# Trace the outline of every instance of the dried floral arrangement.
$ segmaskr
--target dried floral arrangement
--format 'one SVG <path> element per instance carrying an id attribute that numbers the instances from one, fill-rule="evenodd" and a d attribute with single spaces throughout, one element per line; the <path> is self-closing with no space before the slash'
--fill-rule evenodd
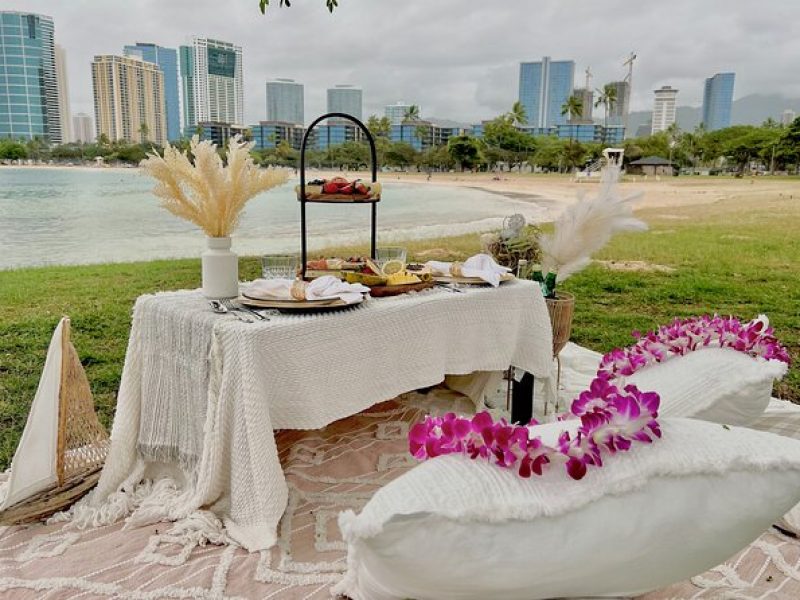
<path id="1" fill-rule="evenodd" d="M 583 193 L 579 193 L 577 202 L 567 207 L 555 221 L 553 232 L 541 235 L 539 241 L 542 252 L 542 267 L 540 277 L 545 284 L 545 296 L 555 297 L 556 281 L 562 281 L 590 264 L 592 255 L 604 247 L 615 233 L 630 231 L 645 231 L 648 225 L 633 216 L 632 203 L 641 197 L 641 193 L 621 197 L 618 187 L 619 166 L 611 164 L 602 169 L 600 188 L 595 198 L 587 198 Z"/>
<path id="2" fill-rule="evenodd" d="M 189 151 L 185 153 L 167 143 L 163 157 L 154 152 L 139 164 L 142 171 L 158 181 L 152 192 L 161 199 L 161 205 L 174 215 L 198 225 L 210 237 L 227 237 L 235 230 L 241 213 L 246 203 L 260 193 L 288 181 L 288 171 L 284 169 L 261 169 L 254 163 L 250 154 L 253 144 L 243 141 L 237 134 L 228 141 L 225 164 L 218 153 L 216 145 L 206 140 L 200 141 L 197 135 L 192 138 Z"/>
<path id="3" fill-rule="evenodd" d="M 519 271 L 519 276 L 537 281 L 541 284 L 545 297 L 555 298 L 556 284 L 590 264 L 592 255 L 604 247 L 615 233 L 626 231 L 644 231 L 648 225 L 633 216 L 631 203 L 641 197 L 641 193 L 621 198 L 618 189 L 619 165 L 609 164 L 603 169 L 598 194 L 593 198 L 587 198 L 581 190 L 578 196 L 578 201 L 568 206 L 555 221 L 552 233 L 544 233 L 535 225 L 526 225 L 522 215 L 513 215 L 507 219 L 502 231 L 481 235 L 481 244 L 484 252 L 493 256 L 498 263 Z"/>
<path id="4" fill-rule="evenodd" d="M 492 256 L 500 265 L 508 267 L 516 272 L 521 265 L 521 261 L 527 261 L 528 265 L 541 263 L 541 250 L 539 244 L 540 228 L 533 224 L 526 224 L 520 229 L 507 236 L 502 232 L 485 233 L 481 237 L 481 244 L 483 252 Z M 520 276 L 527 277 L 526 272 L 520 272 Z"/>

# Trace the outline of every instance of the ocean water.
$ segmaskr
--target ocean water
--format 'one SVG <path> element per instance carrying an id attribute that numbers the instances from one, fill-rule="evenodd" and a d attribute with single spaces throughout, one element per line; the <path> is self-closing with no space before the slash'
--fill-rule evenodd
<path id="1" fill-rule="evenodd" d="M 175 217 L 160 207 L 152 193 L 153 181 L 135 170 L 91 170 L 0 167 L 0 269 L 53 264 L 84 264 L 199 256 L 205 246 L 204 235 L 198 228 Z M 519 211 L 532 221 L 545 220 L 548 211 L 535 203 L 515 200 L 477 189 L 391 182 L 384 179 L 383 197 L 378 206 L 378 243 L 487 230 L 500 227 L 505 216 Z M 233 250 L 242 255 L 300 250 L 299 204 L 294 193 L 295 180 L 250 200 L 233 237 Z M 336 244 L 369 241 L 369 206 L 309 204 L 307 208 L 310 248 L 315 249 Z"/>

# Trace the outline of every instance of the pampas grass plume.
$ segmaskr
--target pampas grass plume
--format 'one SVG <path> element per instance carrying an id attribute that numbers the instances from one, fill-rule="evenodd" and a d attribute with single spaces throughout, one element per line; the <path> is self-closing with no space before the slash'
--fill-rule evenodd
<path id="1" fill-rule="evenodd" d="M 600 187 L 595 198 L 586 198 L 582 193 L 578 195 L 578 201 L 567 207 L 555 221 L 553 233 L 540 236 L 540 245 L 543 253 L 542 268 L 543 272 L 558 272 L 558 281 L 562 281 L 590 264 L 592 255 L 606 245 L 615 233 L 627 231 L 645 231 L 648 225 L 633 216 L 631 204 L 642 196 L 641 192 L 622 198 L 619 193 L 617 182 L 620 168 L 608 165 L 603 171 Z"/>
<path id="2" fill-rule="evenodd" d="M 246 203 L 260 193 L 288 181 L 288 170 L 275 168 L 261 169 L 254 163 L 250 154 L 253 144 L 243 141 L 237 134 L 228 141 L 226 166 L 217 152 L 216 145 L 207 140 L 201 141 L 195 135 L 190 142 L 190 152 L 195 162 L 190 161 L 189 155 L 168 144 L 165 148 L 163 157 L 154 152 L 139 164 L 142 171 L 156 180 L 153 192 L 160 200 L 163 207 L 174 215 L 198 225 L 210 237 L 227 237 L 236 229 L 241 213 Z"/>

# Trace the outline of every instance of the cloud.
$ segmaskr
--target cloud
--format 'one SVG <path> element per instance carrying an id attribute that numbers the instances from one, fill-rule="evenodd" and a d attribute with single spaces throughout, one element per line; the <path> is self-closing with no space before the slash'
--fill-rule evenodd
<path id="1" fill-rule="evenodd" d="M 401 100 L 423 106 L 423 114 L 472 122 L 506 111 L 516 99 L 519 61 L 538 60 L 544 55 L 576 61 L 576 85 L 582 85 L 584 68 L 591 66 L 595 86 L 624 77 L 623 61 L 630 50 L 637 52 L 632 99 L 633 109 L 650 109 L 653 89 L 669 84 L 679 89 L 679 104 L 700 104 L 704 78 L 717 72 L 733 70 L 737 74 L 735 98 L 755 92 L 800 95 L 796 74 L 796 57 L 800 55 L 800 37 L 793 36 L 794 4 L 780 0 L 763 0 L 756 6 L 743 0 L 674 0 L 668 4 L 627 0 L 592 2 L 581 0 L 507 0 L 491 2 L 475 0 L 340 0 L 340 7 L 330 16 L 322 0 L 296 0 L 285 10 L 274 0 L 265 17 L 260 14 L 257 0 L 69 0 L 1 0 L 0 9 L 37 11 L 55 17 L 57 42 L 67 49 L 72 110 L 93 113 L 90 63 L 94 54 L 121 53 L 123 45 L 144 40 L 175 48 L 193 35 L 213 37 L 243 45 L 245 76 L 245 111 L 248 124 L 265 118 L 265 80 L 274 77 L 291 77 L 305 84 L 307 121 L 325 110 L 325 89 L 337 83 L 354 83 L 364 88 L 365 115 L 382 112 L 384 105 Z"/>

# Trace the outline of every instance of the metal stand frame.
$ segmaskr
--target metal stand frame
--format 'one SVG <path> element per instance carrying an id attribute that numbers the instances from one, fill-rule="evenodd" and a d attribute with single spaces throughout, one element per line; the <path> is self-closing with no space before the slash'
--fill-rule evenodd
<path id="1" fill-rule="evenodd" d="M 372 183 L 377 183 L 377 153 L 373 136 L 362 122 L 353 116 L 343 113 L 334 112 L 322 115 L 312 122 L 303 136 L 300 153 L 300 188 L 299 199 L 301 206 L 301 241 L 302 279 L 306 278 L 307 252 L 307 237 L 306 204 L 310 202 L 329 204 L 354 203 L 341 201 L 320 201 L 308 199 L 306 193 L 305 159 L 307 143 L 311 133 L 315 126 L 324 120 L 333 118 L 347 120 L 359 127 L 365 136 L 370 146 Z M 379 198 L 367 201 L 371 206 L 371 244 L 370 257 L 375 260 L 376 254 L 377 232 L 377 205 Z"/>

